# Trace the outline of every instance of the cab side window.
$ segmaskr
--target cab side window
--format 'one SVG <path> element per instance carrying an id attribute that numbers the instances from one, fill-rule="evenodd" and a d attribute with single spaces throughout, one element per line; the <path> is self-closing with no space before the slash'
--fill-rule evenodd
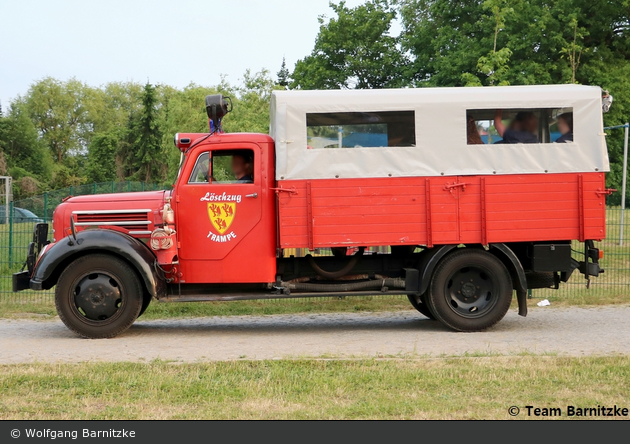
<path id="1" fill-rule="evenodd" d="M 193 184 L 245 184 L 254 182 L 254 152 L 251 150 L 244 149 L 242 150 L 237 150 L 206 152 L 199 155 L 190 177 L 188 183 Z"/>
<path id="2" fill-rule="evenodd" d="M 190 177 L 188 183 L 208 183 L 210 175 L 210 164 L 209 166 L 210 152 L 205 152 L 200 154 L 194 167 Z"/>
<path id="3" fill-rule="evenodd" d="M 254 183 L 254 152 L 251 150 L 245 150 L 222 151 L 213 152 L 212 159 L 212 182 L 220 184 L 229 184 L 250 183 Z"/>

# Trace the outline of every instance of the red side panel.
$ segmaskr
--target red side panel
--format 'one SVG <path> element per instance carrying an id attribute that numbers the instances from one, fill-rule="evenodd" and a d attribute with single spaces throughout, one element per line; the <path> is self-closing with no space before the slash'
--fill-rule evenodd
<path id="1" fill-rule="evenodd" d="M 605 186 L 603 173 L 588 173 L 586 174 L 565 174 L 517 176 L 498 176 L 486 178 L 486 203 L 488 235 L 488 242 L 547 240 L 570 240 L 601 239 L 605 237 L 605 197 L 603 193 Z"/>
<path id="2" fill-rule="evenodd" d="M 278 186 L 284 189 L 294 188 L 295 193 L 279 192 L 280 242 L 282 248 L 308 248 L 336 246 L 421 245 L 559 240 L 588 239 L 600 239 L 605 236 L 604 175 L 600 173 L 564 174 L 454 177 L 314 180 L 308 181 L 281 181 Z"/>

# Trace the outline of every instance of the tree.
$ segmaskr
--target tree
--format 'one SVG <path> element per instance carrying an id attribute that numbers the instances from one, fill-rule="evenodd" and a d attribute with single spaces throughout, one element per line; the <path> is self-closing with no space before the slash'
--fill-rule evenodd
<path id="1" fill-rule="evenodd" d="M 118 153 L 119 147 L 120 134 L 114 130 L 114 131 L 96 134 L 92 139 L 89 147 L 87 169 L 87 178 L 89 182 L 104 182 L 115 181 L 117 176 L 116 161 L 116 157 Z"/>
<path id="2" fill-rule="evenodd" d="M 462 80 L 463 73 L 477 73 L 477 65 L 480 58 L 492 49 L 492 28 L 481 21 L 485 14 L 481 0 L 474 0 L 463 2 L 453 2 L 449 0 L 399 0 L 397 4 L 403 28 L 400 41 L 402 50 L 411 55 L 411 62 L 405 74 L 407 83 L 417 86 L 462 86 L 465 82 L 469 83 L 471 78 Z"/>
<path id="3" fill-rule="evenodd" d="M 494 21 L 494 29 L 493 46 L 492 51 L 485 56 L 480 57 L 477 64 L 478 71 L 487 77 L 485 80 L 490 86 L 495 85 L 508 85 L 507 75 L 509 70 L 508 65 L 512 52 L 507 46 L 498 50 L 497 45 L 499 34 L 505 26 L 506 16 L 514 10 L 508 6 L 506 0 L 485 0 L 483 4 L 483 9 L 491 11 Z"/>
<path id="4" fill-rule="evenodd" d="M 286 61 L 284 57 L 283 58 L 280 70 L 277 74 L 277 79 L 276 84 L 284 89 L 287 89 L 290 83 L 290 72 L 286 66 Z"/>
<path id="5" fill-rule="evenodd" d="M 6 159 L 8 169 L 19 167 L 28 175 L 34 177 L 43 182 L 50 180 L 52 172 L 52 158 L 44 143 L 40 140 L 35 126 L 26 113 L 27 104 L 21 99 L 17 99 L 11 105 L 6 116 L 1 119 L 0 143 Z"/>
<path id="6" fill-rule="evenodd" d="M 90 88 L 75 79 L 64 82 L 48 77 L 32 85 L 26 97 L 27 108 L 30 116 L 40 133 L 42 138 L 53 154 L 57 162 L 61 163 L 68 154 L 75 154 L 86 149 L 92 129 L 89 121 L 86 107 L 87 97 L 90 93 Z"/>
<path id="7" fill-rule="evenodd" d="M 291 88 L 307 89 L 370 88 L 384 88 L 402 86 L 402 79 L 401 73 L 405 70 L 406 60 L 398 45 L 398 38 L 389 34 L 391 26 L 396 17 L 396 12 L 387 0 L 369 0 L 365 4 L 349 9 L 343 0 L 337 4 L 331 2 L 330 6 L 337 16 L 328 20 L 323 16 L 319 16 L 320 29 L 311 54 L 297 62 L 292 77 Z"/>
<path id="8" fill-rule="evenodd" d="M 166 176 L 166 159 L 162 152 L 161 141 L 162 136 L 158 121 L 158 104 L 156 98 L 156 87 L 147 82 L 142 93 L 142 108 L 135 126 L 136 134 L 135 153 L 135 164 L 137 171 L 135 176 L 140 180 L 147 182 L 158 181 L 164 180 Z"/>
<path id="9" fill-rule="evenodd" d="M 282 87 L 276 85 L 270 75 L 268 70 L 264 69 L 253 74 L 250 70 L 246 70 L 242 82 L 242 86 L 234 88 L 233 95 L 237 96 L 234 109 L 225 119 L 224 128 L 227 132 L 252 132 L 267 133 L 269 129 L 269 107 L 272 91 L 278 89 L 282 89 Z"/>

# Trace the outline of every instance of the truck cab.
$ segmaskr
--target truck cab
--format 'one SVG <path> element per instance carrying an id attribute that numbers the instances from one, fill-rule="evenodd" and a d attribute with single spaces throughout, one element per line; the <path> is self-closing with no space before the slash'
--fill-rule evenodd
<path id="1" fill-rule="evenodd" d="M 515 293 L 521 315 L 527 315 L 526 294 L 531 288 L 557 288 L 577 271 L 589 280 L 603 272 L 595 242 L 605 238 L 605 176 L 609 164 L 602 133 L 600 91 L 591 87 L 557 86 L 524 88 L 483 88 L 418 90 L 274 92 L 271 105 L 271 135 L 222 132 L 221 123 L 231 109 L 231 101 L 219 95 L 206 98 L 210 133 L 179 133 L 174 138 L 182 159 L 172 191 L 68 197 L 53 213 L 53 242 L 48 241 L 48 224 L 37 224 L 28 253 L 27 270 L 14 275 L 14 291 L 55 289 L 55 300 L 60 319 L 82 337 L 105 338 L 121 334 L 144 312 L 152 300 L 170 302 L 403 294 L 420 313 L 458 331 L 477 331 L 489 328 L 504 317 Z M 477 147 L 466 143 L 466 126 L 475 117 L 479 131 L 486 130 L 482 122 L 494 114 L 489 107 L 513 109 L 507 115 L 534 108 L 541 116 L 539 144 L 491 145 L 489 136 Z M 576 143 L 554 146 L 549 136 L 555 118 L 570 109 L 582 127 L 576 131 Z M 571 252 L 575 242 L 582 242 L 583 256 L 574 258 Z"/>

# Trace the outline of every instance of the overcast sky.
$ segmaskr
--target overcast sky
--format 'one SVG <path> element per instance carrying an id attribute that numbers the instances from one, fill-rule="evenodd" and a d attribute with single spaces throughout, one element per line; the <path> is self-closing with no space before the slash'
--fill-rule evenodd
<path id="1" fill-rule="evenodd" d="M 324 14 L 330 17 L 334 13 L 328 6 L 329 0 L 80 0 L 0 0 L 0 99 L 4 105 L 17 96 L 25 93 L 34 81 L 49 76 L 64 80 L 74 77 L 94 87 L 112 81 L 130 81 L 162 83 L 181 88 L 192 82 L 202 85 L 214 85 L 220 81 L 220 74 L 226 74 L 230 83 L 237 83 L 247 68 L 256 71 L 266 67 L 275 76 L 285 56 L 290 70 L 296 61 L 310 53 L 318 30 L 317 16 Z M 346 0 L 349 7 L 361 4 L 364 0 Z"/>

